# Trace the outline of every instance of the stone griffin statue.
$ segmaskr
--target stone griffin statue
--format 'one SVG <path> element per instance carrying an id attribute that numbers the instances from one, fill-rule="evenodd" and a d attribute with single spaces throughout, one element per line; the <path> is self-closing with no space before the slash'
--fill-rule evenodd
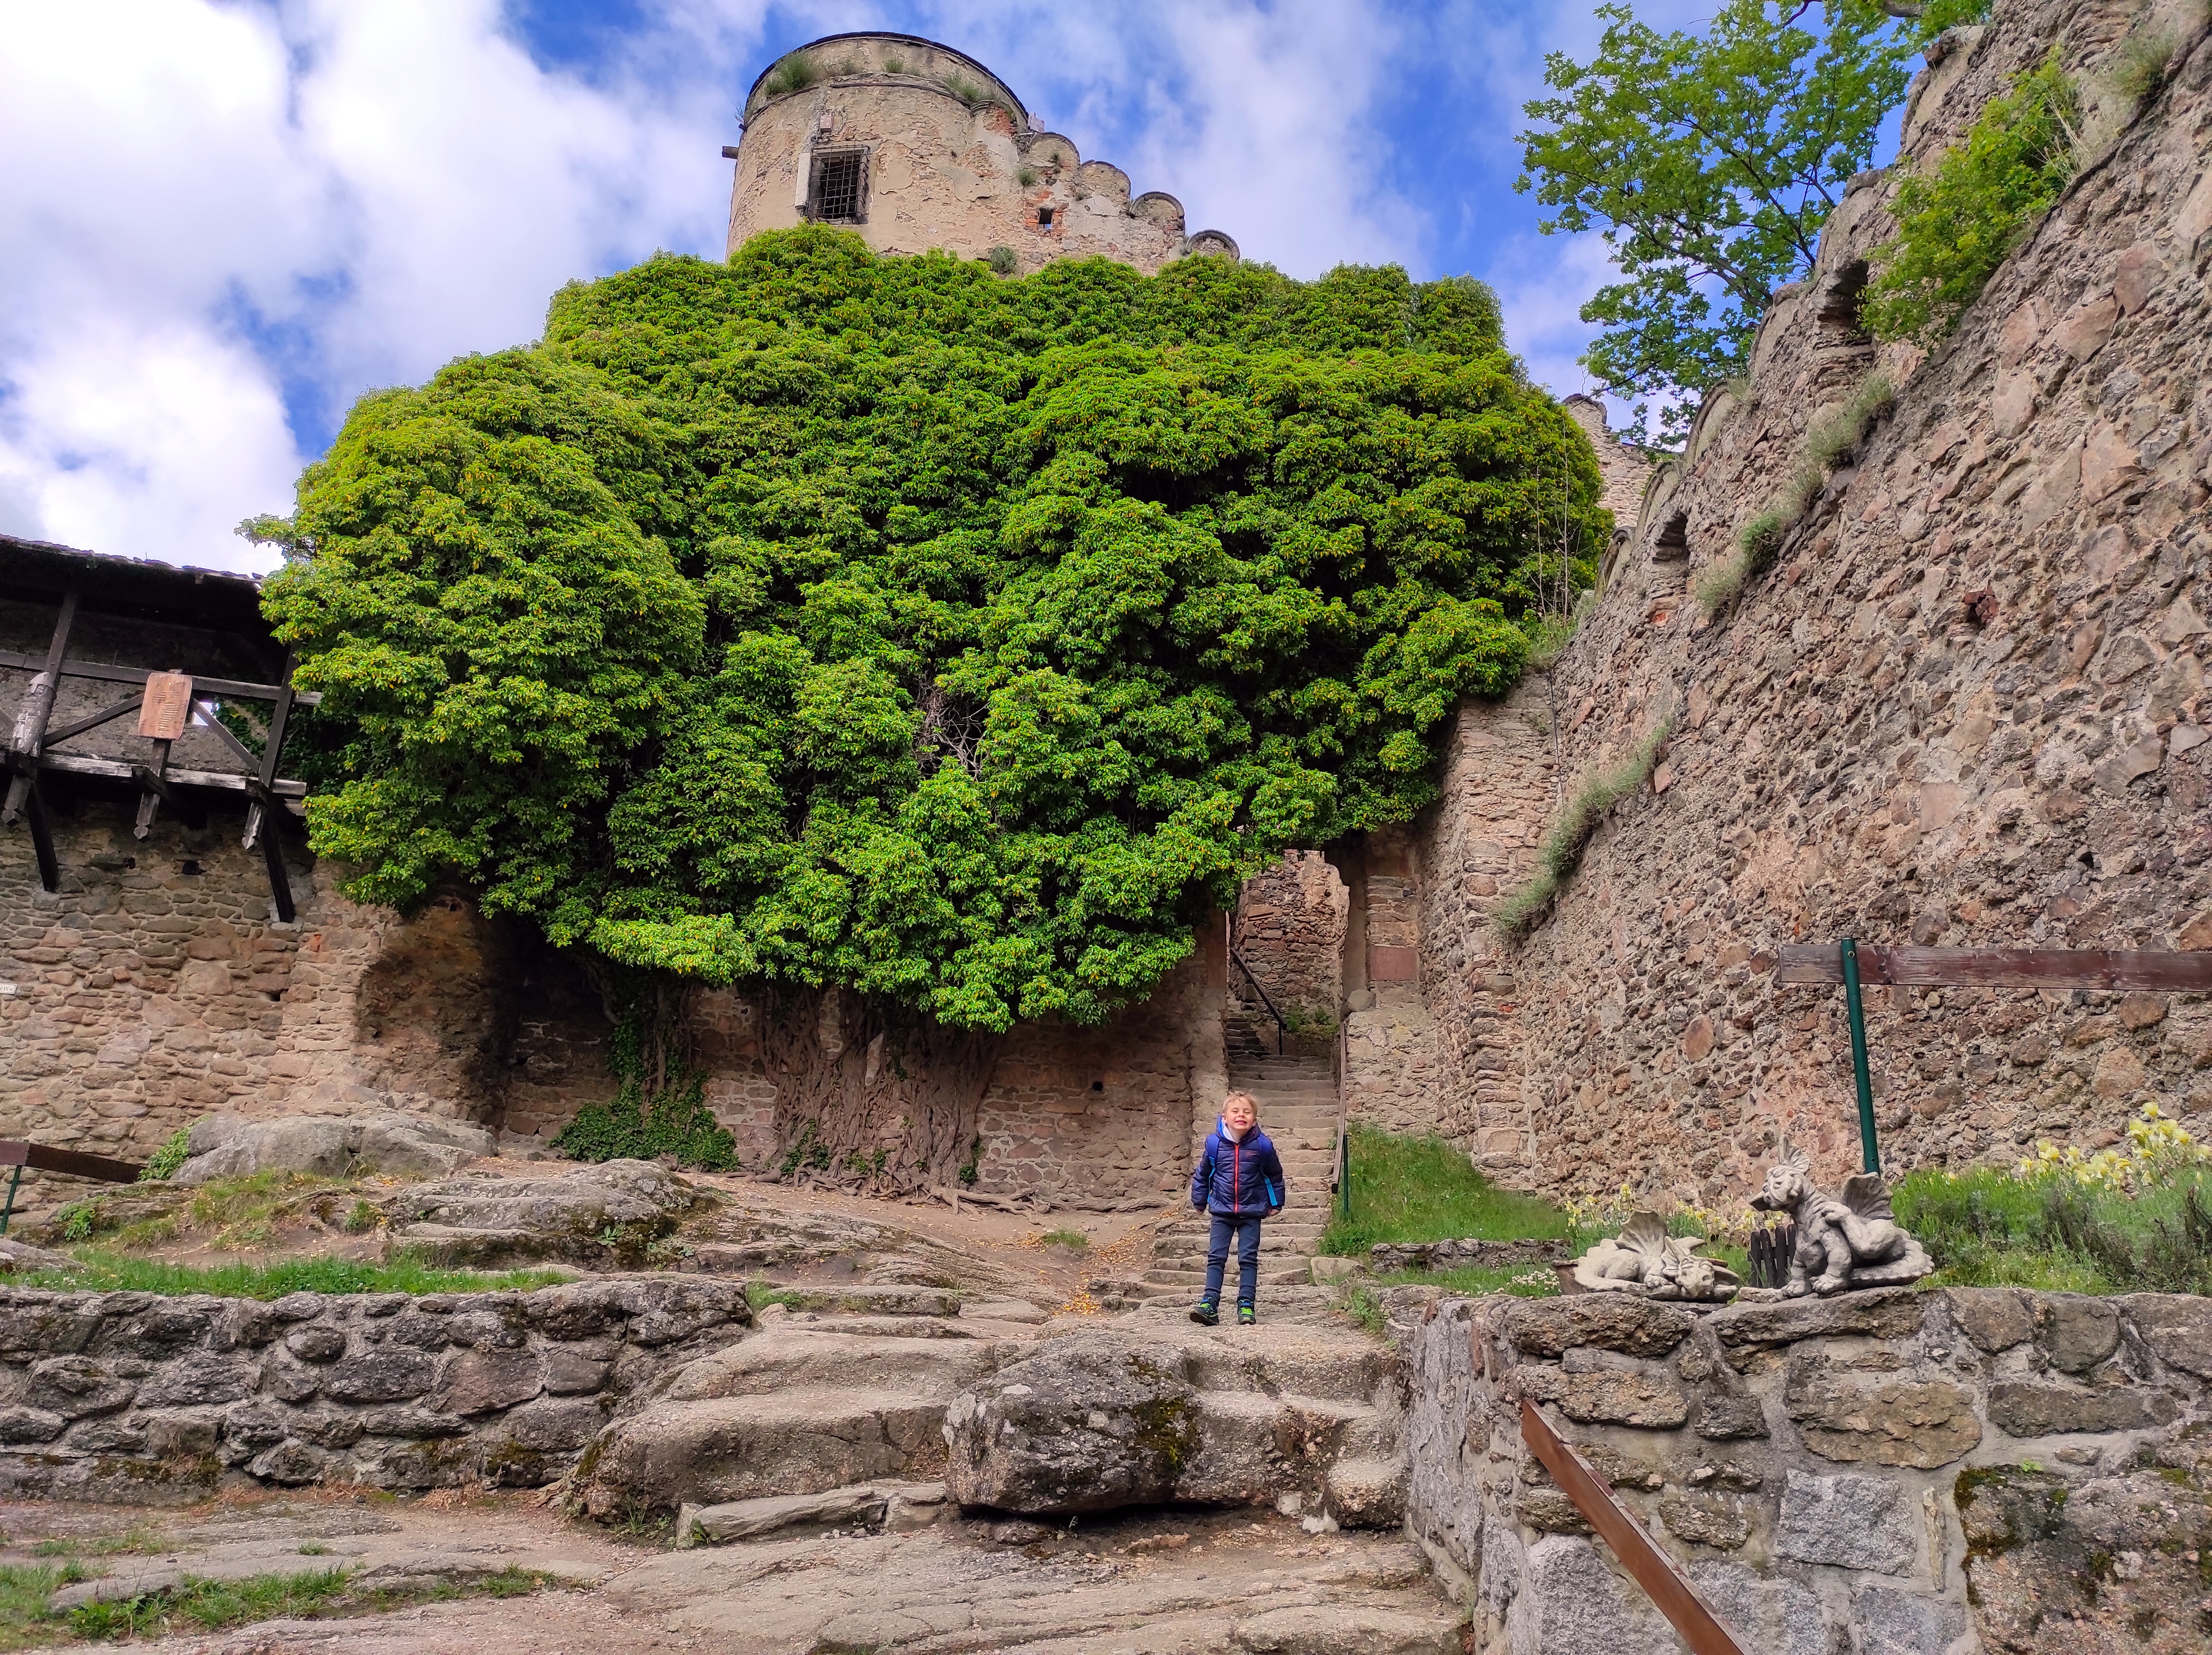
<path id="1" fill-rule="evenodd" d="M 1796 1243 L 1785 1294 L 1792 1298 L 1811 1293 L 1825 1296 L 1850 1289 L 1911 1282 L 1931 1273 L 1934 1266 L 1922 1246 L 1896 1222 L 1885 1182 L 1879 1173 L 1861 1173 L 1844 1180 L 1840 1198 L 1817 1189 L 1811 1181 L 1809 1156 L 1784 1140 L 1759 1191 L 1749 1203 L 1752 1208 L 1789 1214 L 1796 1225 Z"/>
<path id="2" fill-rule="evenodd" d="M 1734 1271 L 1723 1264 L 1698 1256 L 1695 1250 L 1705 1244 L 1704 1240 L 1668 1237 L 1664 1222 L 1656 1214 L 1638 1211 L 1631 1217 L 1618 1240 L 1601 1240 L 1575 1263 L 1573 1275 L 1577 1284 L 1590 1292 L 1632 1292 L 1656 1300 L 1711 1302 L 1731 1299 L 1742 1285 Z"/>

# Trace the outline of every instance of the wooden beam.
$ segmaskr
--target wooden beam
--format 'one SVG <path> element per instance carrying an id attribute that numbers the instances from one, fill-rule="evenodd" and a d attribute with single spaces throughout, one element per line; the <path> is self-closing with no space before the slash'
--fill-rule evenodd
<path id="1" fill-rule="evenodd" d="M 195 700 L 191 708 L 194 723 L 212 731 L 236 758 L 258 770 L 263 763 L 262 756 L 253 753 L 202 702 Z"/>
<path id="2" fill-rule="evenodd" d="M 195 676 L 194 683 L 198 693 L 216 697 L 271 701 L 278 700 L 283 687 L 273 684 Z M 151 670 L 74 660 L 67 664 L 62 676 L 100 681 L 143 685 L 153 673 Z M 40 658 L 16 652 L 0 650 L 0 667 L 34 671 L 40 669 Z M 302 705 L 317 705 L 322 698 L 319 692 L 292 691 L 293 700 Z"/>
<path id="3" fill-rule="evenodd" d="M 27 779 L 28 785 L 23 794 L 23 810 L 32 838 L 36 864 L 42 888 L 49 893 L 58 893 L 59 885 L 58 861 L 41 794 L 35 776 Z"/>
<path id="4" fill-rule="evenodd" d="M 1744 1647 L 1718 1618 L 1674 1557 L 1660 1548 L 1608 1487 L 1552 1428 L 1528 1397 L 1521 1398 L 1522 1435 L 1540 1463 L 1666 1617 L 1693 1655 L 1747 1655 Z"/>
<path id="5" fill-rule="evenodd" d="M 2212 951 L 2145 951 L 1885 947 L 1860 943 L 1856 950 L 1861 982 L 1910 986 L 1965 986 L 2064 990 L 2135 990 L 2164 992 L 2212 992 Z M 1779 985 L 1839 985 L 1844 979 L 1836 943 L 1787 945 L 1781 949 L 1774 980 Z"/>
<path id="6" fill-rule="evenodd" d="M 0 1167 L 26 1167 L 118 1183 L 137 1183 L 144 1169 L 138 1164 L 25 1141 L 0 1141 Z"/>
<path id="7" fill-rule="evenodd" d="M 140 710 L 142 698 L 132 696 L 66 725 L 49 730 L 45 737 L 44 747 L 48 748 Z"/>
<path id="8" fill-rule="evenodd" d="M 46 753 L 36 761 L 39 770 L 130 783 L 137 780 L 131 763 L 86 755 Z M 216 789 L 250 795 L 257 783 L 255 777 L 232 773 L 170 768 L 164 778 L 171 785 Z M 307 784 L 295 779 L 282 779 L 270 785 L 270 794 L 289 801 L 305 797 Z"/>
<path id="9" fill-rule="evenodd" d="M 40 749 L 60 678 L 78 602 L 77 594 L 73 591 L 64 594 L 46 658 L 37 663 L 38 671 L 17 709 L 9 746 L 13 754 L 34 759 Z M 33 658 L 22 658 L 27 669 L 33 664 Z"/>
<path id="10" fill-rule="evenodd" d="M 160 771 L 145 765 L 132 766 L 133 777 L 145 794 L 159 798 L 174 811 L 185 826 L 197 829 L 204 826 L 204 813 L 171 787 L 169 779 Z M 152 813 L 142 809 L 141 821 L 146 829 L 150 832 Z M 143 839 L 147 834 L 134 829 L 135 836 Z"/>

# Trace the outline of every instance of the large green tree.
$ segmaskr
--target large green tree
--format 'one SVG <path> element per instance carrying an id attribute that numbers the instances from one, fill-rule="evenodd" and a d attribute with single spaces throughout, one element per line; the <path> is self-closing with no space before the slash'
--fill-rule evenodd
<path id="1" fill-rule="evenodd" d="M 1312 284 L 1216 259 L 1188 259 L 1149 279 L 1106 261 L 1068 262 L 1017 280 L 946 257 L 878 258 L 853 235 L 809 228 L 755 238 L 726 266 L 671 256 L 556 296 L 539 344 L 453 363 L 426 385 L 366 397 L 302 484 L 266 608 L 315 689 L 329 781 L 308 803 L 314 846 L 356 868 L 356 894 L 407 906 L 446 878 L 619 962 L 704 979 L 847 988 L 944 1027 L 993 1029 L 1050 1013 L 1097 1019 L 1188 954 L 1194 924 L 1270 854 L 1409 817 L 1433 795 L 1437 741 L 1455 699 L 1510 686 L 1528 652 L 1522 620 L 1557 568 L 1563 505 L 1579 544 L 1603 545 L 1609 529 L 1589 446 L 1504 349 L 1494 299 L 1474 282 L 1410 283 L 1400 270 L 1340 270 Z"/>
<path id="2" fill-rule="evenodd" d="M 1933 0 L 1927 6 L 1838 0 L 1825 5 L 1729 0 L 1704 33 L 1655 31 L 1620 3 L 1597 8 L 1607 26 L 1595 58 L 1585 65 L 1560 52 L 1547 57 L 1546 80 L 1553 94 L 1524 106 L 1536 126 L 1522 133 L 1524 173 L 1516 185 L 1558 211 L 1540 225 L 1545 233 L 1601 233 L 1622 279 L 1602 287 L 1580 313 L 1603 330 L 1583 360 L 1607 391 L 1635 403 L 1636 434 L 1669 442 L 1683 436 L 1700 391 L 1746 369 L 1753 335 L 1776 289 L 1809 270 L 1820 227 L 1852 174 L 1869 166 L 1883 120 L 1905 96 L 1911 60 L 1935 33 L 1984 11 L 1988 0 Z"/>

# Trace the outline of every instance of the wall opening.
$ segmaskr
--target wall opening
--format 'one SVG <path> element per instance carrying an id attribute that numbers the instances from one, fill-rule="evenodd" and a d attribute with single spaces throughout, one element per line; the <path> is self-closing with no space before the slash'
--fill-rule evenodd
<path id="1" fill-rule="evenodd" d="M 1687 535 L 1687 517 L 1686 512 L 1676 512 L 1664 522 L 1654 543 L 1654 561 L 1668 561 L 1686 558 L 1689 551 Z"/>
<path id="2" fill-rule="evenodd" d="M 1861 313 L 1865 292 L 1869 278 L 1869 269 L 1866 260 L 1854 260 L 1844 265 L 1827 286 L 1816 317 L 1823 330 L 1832 335 L 1838 334 L 1856 337 L 1863 334 Z"/>
<path id="3" fill-rule="evenodd" d="M 1037 220 L 1038 227 L 1042 230 L 1048 230 L 1053 227 L 1054 216 L 1054 209 L 1048 207 L 1038 209 Z"/>
<path id="4" fill-rule="evenodd" d="M 817 155 L 809 216 L 817 221 L 861 222 L 865 179 L 865 150 L 842 150 Z"/>

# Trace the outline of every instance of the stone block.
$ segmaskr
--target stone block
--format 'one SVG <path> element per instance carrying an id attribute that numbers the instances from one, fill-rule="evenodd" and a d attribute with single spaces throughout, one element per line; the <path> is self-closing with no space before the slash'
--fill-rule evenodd
<path id="1" fill-rule="evenodd" d="M 1524 1356 L 1557 1357 L 1571 1348 L 1610 1350 L 1642 1357 L 1661 1357 L 1673 1351 L 1697 1325 L 1696 1315 L 1674 1306 L 1623 1294 L 1589 1294 L 1542 1300 L 1516 1300 L 1510 1307 L 1506 1325 L 1514 1345 Z"/>
<path id="2" fill-rule="evenodd" d="M 1901 1286 L 1848 1291 L 1829 1298 L 1804 1298 L 1760 1303 L 1731 1305 L 1707 1318 L 1707 1325 L 1723 1344 L 1733 1346 L 1789 1343 L 1814 1337 L 1856 1336 L 1892 1342 L 1909 1339 L 1920 1331 L 1928 1297 L 1912 1288 Z"/>
<path id="3" fill-rule="evenodd" d="M 398 1401 L 419 1396 L 429 1390 L 435 1378 L 435 1360 L 422 1351 L 404 1348 L 379 1347 L 356 1351 L 337 1363 L 323 1378 L 323 1389 L 332 1397 L 349 1402 L 375 1403 Z"/>
<path id="4" fill-rule="evenodd" d="M 1689 1398 L 1672 1377 L 1661 1373 L 1605 1371 L 1574 1373 L 1545 1365 L 1528 1364 L 1513 1370 L 1512 1379 L 1520 1393 L 1535 1401 L 1554 1403 L 1567 1417 L 1579 1423 L 1606 1423 L 1647 1428 L 1672 1429 L 1687 1422 Z"/>
<path id="5" fill-rule="evenodd" d="M 0 1444 L 20 1445 L 49 1442 L 62 1434 L 68 1423 L 59 1414 L 21 1404 L 0 1408 Z"/>
<path id="6" fill-rule="evenodd" d="M 447 1358 L 432 1404 L 443 1411 L 466 1416 L 511 1407 L 536 1397 L 543 1387 L 537 1354 L 527 1350 L 466 1349 Z"/>
<path id="7" fill-rule="evenodd" d="M 1708 1561 L 1692 1564 L 1689 1573 L 1698 1591 L 1744 1648 L 1761 1655 L 1831 1655 L 1832 1646 L 1820 1597 L 1804 1583 L 1784 1577 L 1765 1579 L 1742 1564 Z"/>
<path id="8" fill-rule="evenodd" d="M 1801 1561 L 1899 1575 L 1911 1572 L 1918 1555 L 1919 1513 L 1917 1502 L 1905 1485 L 1890 1479 L 1849 1475 L 1815 1476 L 1792 1470 L 1787 1473 L 1773 1548 L 1778 1555 Z"/>
<path id="9" fill-rule="evenodd" d="M 2036 1324 L 2033 1301 L 2018 1289 L 2005 1288 L 1963 1288 L 1945 1289 L 1942 1296 L 1954 1321 L 1979 1349 L 1994 1354 L 2021 1344 L 2034 1337 Z"/>
<path id="10" fill-rule="evenodd" d="M 1946 1655 L 1968 1629 L 1965 1605 L 1870 1584 L 1852 1595 L 1850 1622 L 1853 1655 Z"/>
<path id="11" fill-rule="evenodd" d="M 141 1385 L 137 1401 L 144 1407 L 184 1407 L 217 1405 L 238 1401 L 252 1395 L 258 1385 L 262 1365 L 245 1356 L 196 1355 L 177 1359 L 147 1379 Z"/>
<path id="12" fill-rule="evenodd" d="M 2138 1294 L 2117 1300 L 2126 1319 L 2154 1355 L 2168 1365 L 2203 1379 L 2212 1379 L 2212 1299 L 2194 1295 Z"/>
<path id="13" fill-rule="evenodd" d="M 306 1361 L 322 1362 L 331 1361 L 343 1354 L 347 1347 L 347 1337 L 342 1330 L 325 1325 L 310 1325 L 295 1330 L 285 1337 L 285 1347 L 294 1355 Z"/>
<path id="14" fill-rule="evenodd" d="M 1513 1649 L 1543 1652 L 1543 1655 L 1661 1655 L 1679 1646 L 1659 1617 L 1642 1602 L 1639 1590 L 1613 1573 L 1589 1539 L 1552 1534 L 1528 1546 L 1522 1564 L 1521 1589 L 1513 1605 Z"/>
<path id="15" fill-rule="evenodd" d="M 1697 1430 L 1699 1435 L 1711 1440 L 1734 1440 L 1763 1439 L 1770 1434 L 1762 1402 L 1755 1396 L 1748 1394 L 1708 1394 L 1700 1398 Z"/>
<path id="16" fill-rule="evenodd" d="M 2023 1380 L 2004 1380 L 1991 1385 L 1987 1405 L 1990 1421 L 2016 1439 L 2076 1433 L 2097 1434 L 2143 1428 L 2171 1423 L 2179 1412 L 2174 1397 L 2164 1391 L 2138 1385 L 2094 1389 L 2079 1385 Z"/>
<path id="17" fill-rule="evenodd" d="M 1751 1522 L 1741 1500 L 1723 1496 L 1678 1494 L 1663 1496 L 1659 1504 L 1659 1519 L 1669 1533 L 1684 1541 L 1723 1550 L 1740 1549 L 1751 1537 Z"/>
<path id="18" fill-rule="evenodd" d="M 115 1373 L 110 1366 L 81 1356 L 64 1356 L 36 1362 L 30 1370 L 23 1400 L 33 1407 L 46 1409 L 71 1421 L 120 1409 L 129 1403 L 137 1391 L 136 1384 Z"/>
<path id="19" fill-rule="evenodd" d="M 2110 1357 L 2118 1343 L 2120 1319 L 2118 1306 L 2105 1299 L 2071 1294 L 2036 1294 L 2035 1301 L 2039 1342 L 2054 1367 L 2070 1373 L 2086 1373 Z"/>
<path id="20" fill-rule="evenodd" d="M 1972 1396 L 1957 1385 L 1943 1380 L 1919 1380 L 1858 1373 L 1813 1348 L 1791 1351 L 1784 1402 L 1807 1448 L 1825 1458 L 1848 1463 L 1868 1460 L 1882 1465 L 1931 1469 L 1962 1458 L 1979 1442 L 1982 1432 Z"/>

